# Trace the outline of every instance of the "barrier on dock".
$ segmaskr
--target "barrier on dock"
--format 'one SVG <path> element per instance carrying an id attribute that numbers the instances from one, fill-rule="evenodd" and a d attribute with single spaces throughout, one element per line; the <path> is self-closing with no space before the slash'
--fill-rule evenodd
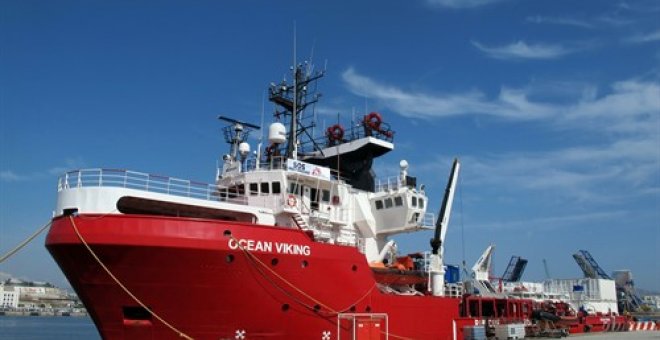
<path id="1" fill-rule="evenodd" d="M 629 324 L 628 330 L 631 331 L 641 331 L 658 330 L 658 326 L 657 326 L 655 321 L 631 321 Z"/>

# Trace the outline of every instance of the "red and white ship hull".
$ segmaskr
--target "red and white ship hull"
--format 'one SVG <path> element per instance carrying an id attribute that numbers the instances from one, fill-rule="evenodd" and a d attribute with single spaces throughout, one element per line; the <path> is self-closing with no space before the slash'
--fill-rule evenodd
<path id="1" fill-rule="evenodd" d="M 428 296 L 403 296 L 382 293 L 377 289 L 373 274 L 364 257 L 356 248 L 315 242 L 301 231 L 225 221 L 132 215 L 81 215 L 71 218 L 66 216 L 55 218 L 45 244 L 87 308 L 104 339 L 157 339 L 176 338 L 180 336 L 149 315 L 108 276 L 84 246 L 74 230 L 73 221 L 86 242 L 116 277 L 147 306 L 181 332 L 196 339 L 237 339 L 250 338 L 289 339 L 293 338 L 322 339 L 352 338 L 354 327 L 350 319 L 338 322 L 338 314 L 387 314 L 387 320 L 381 319 L 375 327 L 382 330 L 373 338 L 448 339 L 461 337 L 462 324 L 474 323 L 473 319 L 459 319 L 459 299 Z"/>

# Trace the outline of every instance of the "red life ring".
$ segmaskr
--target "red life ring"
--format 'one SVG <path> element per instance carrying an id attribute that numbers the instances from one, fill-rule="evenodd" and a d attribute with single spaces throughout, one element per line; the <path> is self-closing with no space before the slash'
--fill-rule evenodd
<path id="1" fill-rule="evenodd" d="M 380 127 L 382 122 L 382 118 L 380 114 L 376 112 L 372 112 L 367 115 L 365 115 L 364 120 L 364 124 L 373 130 L 380 131 Z"/>
<path id="2" fill-rule="evenodd" d="M 332 141 L 341 141 L 344 135 L 344 131 L 343 127 L 339 124 L 334 124 L 336 125 L 330 126 L 327 130 L 327 134 L 328 138 Z"/>
<path id="3" fill-rule="evenodd" d="M 287 201 L 287 205 L 291 207 L 295 207 L 297 204 L 297 200 L 295 196 L 293 195 L 289 195 Z"/>

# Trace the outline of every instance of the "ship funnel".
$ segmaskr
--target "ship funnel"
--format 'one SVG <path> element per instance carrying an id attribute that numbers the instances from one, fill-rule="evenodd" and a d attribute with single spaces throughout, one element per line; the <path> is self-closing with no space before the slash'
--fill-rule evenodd
<path id="1" fill-rule="evenodd" d="M 271 144 L 281 144 L 285 142 L 286 142 L 286 129 L 285 127 L 282 123 L 278 122 L 274 122 L 276 123 L 272 123 L 269 127 L 269 130 L 268 139 Z"/>

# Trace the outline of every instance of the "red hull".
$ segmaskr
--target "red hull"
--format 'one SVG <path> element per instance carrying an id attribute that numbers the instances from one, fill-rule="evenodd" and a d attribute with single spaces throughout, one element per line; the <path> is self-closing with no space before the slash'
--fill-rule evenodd
<path id="1" fill-rule="evenodd" d="M 445 339 L 462 338 L 462 324 L 474 324 L 473 319 L 459 319 L 459 299 L 425 296 L 403 296 L 380 293 L 373 274 L 364 257 L 356 248 L 315 242 L 301 231 L 233 222 L 197 219 L 126 215 L 96 216 L 87 215 L 74 217 L 75 224 L 87 242 L 120 281 L 152 310 L 184 333 L 196 339 L 222 339 L 247 338 L 291 339 L 296 338 L 323 339 L 352 338 L 351 322 L 342 322 L 338 335 L 337 313 L 387 313 L 390 336 L 417 339 Z M 46 246 L 87 308 L 104 339 L 156 339 L 179 338 L 177 334 L 156 320 L 141 314 L 137 304 L 105 273 L 83 246 L 67 216 L 54 220 L 46 241 Z M 239 249 L 230 249 L 228 232 L 236 239 L 296 245 L 309 251 L 309 255 L 277 252 L 274 248 L 269 252 L 253 248 L 252 252 L 263 264 L 257 262 Z M 264 267 L 270 267 L 279 277 Z M 378 338 L 386 338 L 382 332 Z"/>

